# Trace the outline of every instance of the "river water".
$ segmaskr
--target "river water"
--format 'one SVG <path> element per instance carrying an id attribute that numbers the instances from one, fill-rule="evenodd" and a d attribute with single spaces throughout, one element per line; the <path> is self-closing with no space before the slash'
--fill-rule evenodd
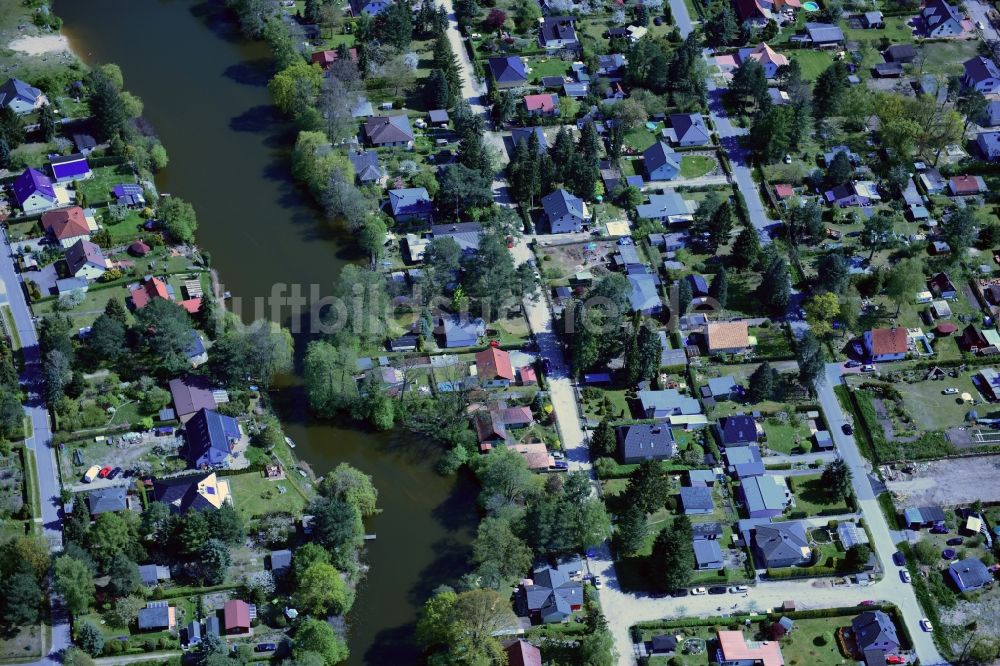
<path id="1" fill-rule="evenodd" d="M 254 301 L 271 295 L 274 285 L 300 285 L 306 295 L 313 284 L 328 294 L 342 265 L 359 257 L 339 231 L 314 208 L 292 181 L 287 157 L 295 132 L 271 105 L 265 84 L 273 72 L 265 45 L 244 40 L 220 0 L 56 0 L 55 7 L 75 52 L 90 65 L 112 62 L 121 65 L 127 88 L 145 102 L 144 116 L 153 126 L 170 154 L 170 166 L 157 176 L 158 188 L 192 202 L 199 216 L 199 240 L 243 314 L 253 313 Z M 298 445 L 297 453 L 321 475 L 343 460 L 374 476 L 383 513 L 369 521 L 367 529 L 378 537 L 368 544 L 366 559 L 371 568 L 350 617 L 350 664 L 408 664 L 418 657 L 411 638 L 417 610 L 437 585 L 451 582 L 467 569 L 468 546 L 475 523 L 473 483 L 438 476 L 432 469 L 437 449 L 404 432 L 370 433 L 347 424 L 337 425 L 310 419 L 297 378 L 291 378 L 273 395 L 287 432 Z M 278 316 L 287 326 L 288 312 Z"/>

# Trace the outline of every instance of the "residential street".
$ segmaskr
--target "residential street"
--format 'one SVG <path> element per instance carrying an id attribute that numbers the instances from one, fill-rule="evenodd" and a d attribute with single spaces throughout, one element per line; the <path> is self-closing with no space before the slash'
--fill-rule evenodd
<path id="1" fill-rule="evenodd" d="M 449 20 L 447 32 L 452 49 L 456 55 L 462 82 L 462 97 L 468 102 L 475 113 L 485 114 L 485 109 L 480 98 L 486 93 L 485 87 L 476 82 L 473 76 L 473 68 L 462 36 L 458 28 L 452 0 L 442 0 L 442 5 L 448 13 Z"/>
<path id="2" fill-rule="evenodd" d="M 22 384 L 28 387 L 30 399 L 24 410 L 31 422 L 32 434 L 26 441 L 26 446 L 33 452 L 37 474 L 37 481 L 41 503 L 43 534 L 48 541 L 52 552 L 59 552 L 62 548 L 61 502 L 58 466 L 52 443 L 48 412 L 41 398 L 42 380 L 37 332 L 14 263 L 10 246 L 5 232 L 0 231 L 2 242 L 0 249 L 0 280 L 4 283 L 7 299 L 22 347 L 25 361 L 25 368 L 21 378 Z M 62 606 L 62 598 L 51 594 L 53 621 L 51 653 L 59 652 L 70 644 L 70 629 L 67 615 Z"/>
<path id="3" fill-rule="evenodd" d="M 995 41 L 1000 40 L 1000 34 L 993 26 L 989 20 L 988 15 L 990 7 L 978 0 L 968 0 L 965 3 L 965 8 L 974 25 L 980 23 L 983 25 L 982 33 L 985 40 L 990 41 Z"/>

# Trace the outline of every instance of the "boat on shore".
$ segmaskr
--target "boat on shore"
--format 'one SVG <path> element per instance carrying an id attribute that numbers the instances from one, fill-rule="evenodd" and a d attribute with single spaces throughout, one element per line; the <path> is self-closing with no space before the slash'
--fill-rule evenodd
<path id="1" fill-rule="evenodd" d="M 295 443 L 293 441 L 290 437 L 286 436 L 284 438 L 286 443 L 291 449 L 295 449 L 296 447 Z"/>

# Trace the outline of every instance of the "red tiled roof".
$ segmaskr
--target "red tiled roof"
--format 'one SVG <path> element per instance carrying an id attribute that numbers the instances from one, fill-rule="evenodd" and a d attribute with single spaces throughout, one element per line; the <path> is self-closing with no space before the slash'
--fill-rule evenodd
<path id="1" fill-rule="evenodd" d="M 49 233 L 59 240 L 63 240 L 80 236 L 89 235 L 91 231 L 87 222 L 82 208 L 76 206 L 64 209 L 46 212 L 41 217 L 42 226 Z"/>
<path id="2" fill-rule="evenodd" d="M 339 56 L 337 50 L 325 50 L 314 52 L 311 56 L 311 62 L 318 64 L 325 68 L 338 60 Z M 354 62 L 358 62 L 358 53 L 356 48 L 350 48 L 348 51 L 350 59 Z"/>
<path id="3" fill-rule="evenodd" d="M 785 664 L 778 642 L 768 641 L 748 643 L 742 631 L 718 631 L 719 650 L 724 661 L 750 661 L 762 664 L 762 666 L 781 666 Z"/>
<path id="4" fill-rule="evenodd" d="M 130 245 L 128 249 L 130 253 L 140 256 L 144 256 L 151 251 L 151 247 L 142 240 L 137 240 Z"/>
<path id="5" fill-rule="evenodd" d="M 250 629 L 250 613 L 249 606 L 245 601 L 239 600 L 230 600 L 225 603 L 223 612 L 224 616 L 224 626 L 227 631 L 233 629 Z"/>
<path id="6" fill-rule="evenodd" d="M 147 305 L 155 298 L 160 298 L 165 300 L 169 300 L 169 294 L 166 283 L 162 279 L 155 277 L 146 280 L 138 287 L 130 292 L 133 305 L 136 309 L 142 309 Z"/>
<path id="7" fill-rule="evenodd" d="M 202 303 L 202 298 L 199 297 L 185 300 L 180 302 L 180 305 L 190 314 L 195 314 L 200 311 Z"/>
<path id="8" fill-rule="evenodd" d="M 980 192 L 980 186 L 978 178 L 969 175 L 951 176 L 950 181 L 952 191 L 956 194 L 974 194 Z"/>
<path id="9" fill-rule="evenodd" d="M 475 357 L 477 366 L 478 376 L 482 379 L 491 380 L 497 378 L 501 378 L 510 381 L 514 381 L 514 372 L 510 360 L 509 353 L 497 348 L 491 347 L 487 349 L 477 353 Z"/>
<path id="10" fill-rule="evenodd" d="M 774 186 L 776 195 L 781 199 L 788 198 L 794 195 L 794 191 L 792 185 L 788 184 L 778 184 Z"/>
<path id="11" fill-rule="evenodd" d="M 527 641 L 519 639 L 506 648 L 509 666 L 542 666 L 542 659 L 539 649 Z"/>
<path id="12" fill-rule="evenodd" d="M 902 328 L 880 328 L 871 330 L 871 354 L 876 355 L 905 354 L 908 350 L 906 329 Z"/>
<path id="13" fill-rule="evenodd" d="M 533 367 L 529 365 L 518 369 L 520 375 L 520 379 L 523 384 L 533 383 L 537 383 L 537 376 Z"/>
<path id="14" fill-rule="evenodd" d="M 538 94 L 534 95 L 528 95 L 524 97 L 525 108 L 529 111 L 541 111 L 545 112 L 554 111 L 555 107 L 555 100 L 556 96 L 551 94 Z"/>

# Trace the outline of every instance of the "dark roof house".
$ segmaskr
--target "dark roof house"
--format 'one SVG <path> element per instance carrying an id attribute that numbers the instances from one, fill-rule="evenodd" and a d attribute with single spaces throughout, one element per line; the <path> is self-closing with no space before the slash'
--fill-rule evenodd
<path id="1" fill-rule="evenodd" d="M 367 119 L 364 128 L 365 134 L 372 146 L 410 146 L 415 138 L 406 115 L 394 115 L 392 116 L 377 116 Z"/>
<path id="2" fill-rule="evenodd" d="M 488 62 L 488 66 L 496 87 L 500 89 L 511 88 L 521 86 L 527 84 L 527 72 L 523 61 L 518 56 L 498 56 L 489 58 Z"/>
<path id="3" fill-rule="evenodd" d="M 239 423 L 233 418 L 209 409 L 200 409 L 187 423 L 185 429 L 188 448 L 188 459 L 191 466 L 198 468 L 225 468 L 231 464 L 234 452 L 234 446 L 241 438 Z"/>
<path id="4" fill-rule="evenodd" d="M 962 592 L 977 590 L 993 582 L 993 577 L 989 570 L 979 558 L 972 557 L 953 563 L 949 567 L 949 574 L 958 589 Z"/>
<path id="5" fill-rule="evenodd" d="M 864 611 L 852 620 L 852 629 L 856 642 L 860 650 L 878 649 L 891 653 L 897 652 L 900 647 L 900 641 L 898 637 L 896 627 L 890 616 L 881 610 Z"/>
<path id="6" fill-rule="evenodd" d="M 671 428 L 663 424 L 635 425 L 622 426 L 616 429 L 620 459 L 625 464 L 630 464 L 647 460 L 664 460 L 672 458 L 677 454 L 678 448 Z"/>
<path id="7" fill-rule="evenodd" d="M 811 559 L 811 551 L 803 523 L 794 521 L 758 525 L 754 531 L 754 550 L 762 566 L 769 568 L 777 568 L 794 566 L 806 563 Z"/>
<path id="8" fill-rule="evenodd" d="M 103 513 L 123 511 L 127 509 L 126 495 L 127 494 L 125 486 L 113 486 L 92 491 L 88 494 L 87 499 L 89 506 L 91 515 L 96 516 Z"/>

